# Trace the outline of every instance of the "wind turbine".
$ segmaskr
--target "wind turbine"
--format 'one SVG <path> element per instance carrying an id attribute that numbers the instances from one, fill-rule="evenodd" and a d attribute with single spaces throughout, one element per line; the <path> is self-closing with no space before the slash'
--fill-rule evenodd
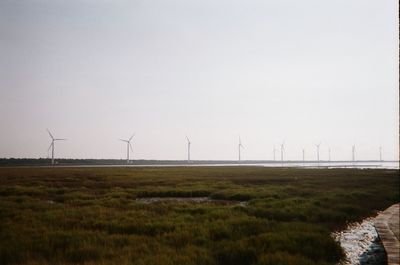
<path id="1" fill-rule="evenodd" d="M 328 160 L 330 163 L 331 159 L 331 149 L 329 146 L 328 153 Z"/>
<path id="2" fill-rule="evenodd" d="M 320 147 L 321 143 L 317 144 L 315 144 L 315 145 L 317 149 L 317 160 L 319 166 L 319 159 Z"/>
<path id="3" fill-rule="evenodd" d="M 304 165 L 305 159 L 305 150 L 303 147 L 302 152 L 302 159 Z"/>
<path id="4" fill-rule="evenodd" d="M 382 146 L 380 146 L 379 149 L 379 153 L 380 161 L 384 161 L 382 159 Z"/>
<path id="5" fill-rule="evenodd" d="M 244 148 L 241 142 L 241 139 L 239 135 L 238 151 L 238 160 L 240 163 L 241 159 L 241 149 Z"/>
<path id="6" fill-rule="evenodd" d="M 127 146 L 127 164 L 129 164 L 129 151 L 131 150 L 133 153 L 133 149 L 131 143 L 130 143 L 132 139 L 135 135 L 135 133 L 128 139 L 130 140 L 118 139 L 121 141 L 126 142 Z"/>
<path id="7" fill-rule="evenodd" d="M 51 147 L 52 151 L 52 155 L 51 164 L 54 165 L 54 153 L 55 145 L 55 141 L 68 140 L 66 139 L 58 138 L 54 138 L 50 131 L 47 128 L 47 131 L 52 140 L 50 146 L 49 145 L 48 151 L 49 151 Z"/>
<path id="8" fill-rule="evenodd" d="M 281 156 L 281 162 L 283 163 L 284 152 L 285 148 L 284 147 L 285 142 L 284 140 L 282 144 L 280 144 Z"/>
<path id="9" fill-rule="evenodd" d="M 355 144 L 353 144 L 352 149 L 352 161 L 355 162 L 355 147 L 356 149 Z"/>
<path id="10" fill-rule="evenodd" d="M 190 149 L 191 143 L 188 137 L 186 136 L 188 147 L 188 157 L 187 160 L 189 164 L 190 162 Z"/>

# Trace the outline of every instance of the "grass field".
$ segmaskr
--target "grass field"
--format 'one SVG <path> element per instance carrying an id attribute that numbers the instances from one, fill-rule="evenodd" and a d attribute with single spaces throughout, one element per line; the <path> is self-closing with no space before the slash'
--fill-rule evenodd
<path id="1" fill-rule="evenodd" d="M 336 264 L 343 256 L 340 246 L 330 237 L 330 232 L 344 227 L 347 222 L 355 221 L 374 214 L 399 201 L 399 170 L 316 169 L 241 167 L 172 167 L 163 168 L 0 168 L 0 264 L 135 264 L 164 265 L 173 264 L 236 265 L 256 264 L 261 265 Z M 203 202 L 165 200 L 149 203 L 136 199 L 146 197 L 208 197 L 216 200 Z M 217 200 L 228 200 L 232 203 L 223 203 Z"/>

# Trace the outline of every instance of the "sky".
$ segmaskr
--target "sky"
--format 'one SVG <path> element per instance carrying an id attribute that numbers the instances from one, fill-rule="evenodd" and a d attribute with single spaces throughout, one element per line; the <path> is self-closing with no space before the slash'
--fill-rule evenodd
<path id="1" fill-rule="evenodd" d="M 47 157 L 50 140 L 46 127 L 55 137 L 69 140 L 55 143 L 56 158 L 109 158 L 122 159 L 126 157 L 126 145 L 117 138 L 127 139 L 134 133 L 132 159 L 187 159 L 186 135 L 191 139 L 191 159 L 237 159 L 239 135 L 243 144 L 242 159 L 273 159 L 273 148 L 285 141 L 285 159 L 301 159 L 303 147 L 308 160 L 316 159 L 316 144 L 321 143 L 320 157 L 327 160 L 330 147 L 332 160 L 351 159 L 351 146 L 356 144 L 356 159 L 379 159 L 379 145 L 383 151 L 383 159 L 399 159 L 399 134 L 398 1 L 358 0 L 323 1 L 319 0 L 206 0 L 200 1 L 180 0 L 0 0 L 0 157 Z"/>

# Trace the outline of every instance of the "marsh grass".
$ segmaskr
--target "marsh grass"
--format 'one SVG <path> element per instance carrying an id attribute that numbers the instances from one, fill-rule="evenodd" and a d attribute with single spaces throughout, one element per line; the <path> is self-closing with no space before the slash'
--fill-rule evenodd
<path id="1" fill-rule="evenodd" d="M 334 264 L 344 256 L 340 248 L 329 235 L 332 231 L 343 227 L 349 222 L 362 219 L 399 201 L 399 170 L 313 169 L 242 167 L 170 167 L 166 168 L 32 168 L 0 169 L 0 264 L 163 264 L 202 264 L 207 265 L 226 264 L 291 265 Z M 139 202 L 136 198 L 157 197 L 205 197 L 222 200 L 248 201 L 245 208 L 236 204 L 196 203 L 188 201 L 161 201 L 149 204 Z"/>

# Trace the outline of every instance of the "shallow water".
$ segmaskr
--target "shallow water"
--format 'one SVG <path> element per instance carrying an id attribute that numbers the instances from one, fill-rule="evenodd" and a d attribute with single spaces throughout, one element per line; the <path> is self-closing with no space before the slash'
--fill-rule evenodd
<path id="1" fill-rule="evenodd" d="M 193 161 L 189 163 L 185 161 L 174 163 L 176 162 L 171 163 L 167 162 L 158 164 L 157 162 L 149 164 L 140 164 L 136 160 L 134 164 L 103 164 L 105 165 L 98 164 L 92 165 L 78 164 L 74 165 L 60 164 L 56 167 L 67 168 L 73 167 L 84 168 L 121 167 L 213 167 L 226 166 L 230 167 L 235 166 L 248 166 L 271 167 L 286 167 L 309 168 L 351 168 L 366 169 L 370 168 L 372 169 L 376 168 L 381 169 L 399 169 L 400 166 L 399 161 L 357 161 L 353 162 L 349 161 L 320 161 L 319 163 L 316 161 L 308 161 L 304 162 L 300 161 L 286 161 L 282 162 L 278 161 L 243 161 L 239 162 L 235 161 L 226 162 L 222 161 L 214 161 L 209 163 L 200 161 Z M 37 167 L 55 167 L 48 165 L 43 166 L 34 166 Z M 33 167 L 31 166 L 19 166 L 22 167 Z"/>
<path id="2" fill-rule="evenodd" d="M 316 161 L 303 162 L 305 163 L 299 162 L 275 162 L 255 164 L 238 164 L 243 166 L 250 165 L 269 167 L 293 167 L 316 168 L 353 168 L 366 169 L 371 168 L 371 169 L 375 168 L 388 169 L 399 169 L 399 162 L 387 161 L 378 162 L 360 161 L 352 162 L 342 161 L 344 162 L 338 161 L 334 161 L 330 162 L 326 161 L 323 161 L 319 163 Z"/>
<path id="3" fill-rule="evenodd" d="M 227 205 L 233 205 L 246 206 L 248 202 L 242 201 L 224 200 L 214 199 L 207 197 L 144 197 L 140 198 L 137 198 L 136 201 L 148 204 L 159 202 L 182 202 L 203 203 L 213 203 Z"/>
<path id="4" fill-rule="evenodd" d="M 379 238 L 374 226 L 374 218 L 368 218 L 359 223 L 355 223 L 349 224 L 347 228 L 344 230 L 333 233 L 332 236 L 337 242 L 339 242 L 347 258 L 339 264 L 342 265 L 386 265 L 386 257 L 384 248 Z"/>

